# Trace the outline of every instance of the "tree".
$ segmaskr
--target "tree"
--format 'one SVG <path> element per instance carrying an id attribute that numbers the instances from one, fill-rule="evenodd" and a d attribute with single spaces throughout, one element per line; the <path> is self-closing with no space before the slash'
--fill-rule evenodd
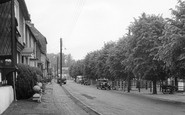
<path id="1" fill-rule="evenodd" d="M 73 79 L 74 77 L 76 82 L 77 75 L 78 76 L 82 75 L 81 76 L 83 75 L 84 65 L 84 61 L 83 60 L 79 60 L 77 61 L 70 66 L 69 69 L 69 74 Z"/>
<path id="2" fill-rule="evenodd" d="M 153 58 L 158 51 L 157 47 L 161 44 L 161 41 L 158 39 L 163 35 L 163 31 L 165 23 L 164 19 L 160 16 L 152 15 L 146 15 L 144 12 L 139 19 L 135 19 L 135 20 L 129 28 L 131 33 L 130 38 L 128 42 L 129 46 L 128 45 L 127 58 L 124 63 L 128 65 L 127 70 L 132 70 L 133 73 L 135 77 L 139 80 L 145 78 L 145 79 L 149 79 L 153 81 L 153 94 L 155 94 L 157 93 L 156 86 L 156 81 L 160 79 L 158 70 L 160 67 L 162 63 L 161 63 Z"/>
<path id="3" fill-rule="evenodd" d="M 113 80 L 118 78 L 119 79 L 127 80 L 126 79 L 127 76 L 125 70 L 125 65 L 121 64 L 122 61 L 125 60 L 126 56 L 125 56 L 127 49 L 126 50 L 127 43 L 127 39 L 128 38 L 124 37 L 120 39 L 109 51 L 108 59 L 107 60 L 106 65 L 110 66 L 109 67 L 110 75 L 112 76 L 109 78 Z"/>
<path id="4" fill-rule="evenodd" d="M 175 78 L 175 84 L 177 87 L 177 78 L 183 78 L 183 77 L 185 74 L 185 38 L 185 1 L 178 0 L 178 5 L 177 5 L 175 10 L 173 9 L 171 9 L 172 14 L 173 18 L 171 19 L 167 19 L 167 23 L 165 27 L 164 34 L 161 38 L 163 44 L 159 49 L 159 51 L 157 55 L 158 59 L 164 61 L 166 70 L 169 70 L 170 72 L 170 76 Z"/>
<path id="5" fill-rule="evenodd" d="M 66 55 L 66 66 L 69 67 L 75 62 L 72 57 L 71 54 L 67 54 L 69 55 Z"/>
<path id="6" fill-rule="evenodd" d="M 99 51 L 99 54 L 97 58 L 97 63 L 96 65 L 98 78 L 109 78 L 107 79 L 111 78 L 111 74 L 109 70 L 110 67 L 108 63 L 108 57 L 112 48 L 114 48 L 115 44 L 116 43 L 111 41 L 109 42 L 103 45 L 105 46 Z"/>
<path id="7" fill-rule="evenodd" d="M 89 79 L 97 79 L 98 78 L 96 65 L 97 63 L 97 58 L 99 54 L 99 51 L 93 51 L 95 52 L 88 53 L 85 58 L 84 61 L 84 76 Z"/>

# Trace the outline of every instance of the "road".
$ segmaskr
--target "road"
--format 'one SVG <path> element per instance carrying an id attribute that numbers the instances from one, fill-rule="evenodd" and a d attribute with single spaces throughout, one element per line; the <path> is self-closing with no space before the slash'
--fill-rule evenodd
<path id="1" fill-rule="evenodd" d="M 116 91 L 110 90 L 100 90 L 95 87 L 91 86 L 87 86 L 78 84 L 72 81 L 67 81 L 67 84 L 61 86 L 52 80 L 52 83 L 46 85 L 46 89 L 44 94 L 42 98 L 42 102 L 40 103 L 34 102 L 30 99 L 26 100 L 20 100 L 11 104 L 11 105 L 2 115 L 185 115 L 185 104 L 179 103 L 175 103 L 164 101 L 156 100 L 142 96 L 126 93 L 120 93 Z"/>
<path id="2" fill-rule="evenodd" d="M 180 104 L 162 101 L 159 100 L 159 101 L 144 97 L 131 94 L 123 93 L 117 93 L 113 91 L 103 90 L 99 90 L 94 87 L 90 86 L 81 85 L 76 83 L 72 81 L 67 81 L 67 84 L 62 86 L 63 89 L 65 89 L 78 100 L 80 101 L 88 107 L 97 112 L 103 115 L 185 115 L 185 106 L 184 104 Z"/>

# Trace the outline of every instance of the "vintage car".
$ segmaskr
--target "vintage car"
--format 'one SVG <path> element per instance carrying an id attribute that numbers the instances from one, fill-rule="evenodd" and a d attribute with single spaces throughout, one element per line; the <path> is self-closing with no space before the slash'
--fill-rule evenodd
<path id="1" fill-rule="evenodd" d="M 66 78 L 62 78 L 62 80 L 61 80 L 63 84 L 66 84 L 67 82 Z"/>
<path id="2" fill-rule="evenodd" d="M 84 80 L 84 85 L 90 85 L 90 81 L 88 80 Z"/>
<path id="3" fill-rule="evenodd" d="M 171 94 L 172 94 L 179 89 L 175 86 L 169 85 L 163 85 L 161 86 L 163 94 L 168 94 L 166 93 Z"/>
<path id="4" fill-rule="evenodd" d="M 67 80 L 65 76 L 62 76 L 62 78 L 58 77 L 57 82 L 57 83 L 63 85 L 61 84 L 66 84 L 67 82 Z"/>
<path id="5" fill-rule="evenodd" d="M 97 86 L 96 84 L 98 90 L 99 89 L 103 89 L 108 90 L 109 89 L 110 90 L 111 89 L 110 84 L 109 84 L 107 79 L 98 79 L 97 82 Z"/>

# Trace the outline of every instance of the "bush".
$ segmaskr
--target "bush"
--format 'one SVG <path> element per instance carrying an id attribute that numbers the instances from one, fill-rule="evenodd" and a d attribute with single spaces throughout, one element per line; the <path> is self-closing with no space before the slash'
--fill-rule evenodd
<path id="1" fill-rule="evenodd" d="M 41 81 L 42 79 L 42 75 L 43 77 L 41 70 L 38 68 L 34 67 L 30 67 L 29 65 L 20 64 L 16 65 L 18 66 L 17 74 L 18 72 L 18 74 L 16 82 L 16 89 L 17 99 L 27 99 L 31 97 L 34 93 L 33 88 L 35 84 L 36 86 L 36 83 Z"/>

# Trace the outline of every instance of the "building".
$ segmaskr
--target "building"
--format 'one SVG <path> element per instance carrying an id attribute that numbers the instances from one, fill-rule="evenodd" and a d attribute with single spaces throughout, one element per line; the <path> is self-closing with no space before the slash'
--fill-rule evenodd
<path id="1" fill-rule="evenodd" d="M 47 51 L 47 40 L 34 26 L 31 22 L 30 15 L 27 8 L 26 4 L 24 0 L 4 0 L 0 2 L 0 13 L 1 11 L 0 18 L 0 69 L 0 86 L 2 85 L 6 85 L 7 83 L 6 75 L 14 71 L 15 71 L 16 67 L 12 67 L 18 63 L 29 65 L 33 67 L 37 67 L 41 69 L 43 71 L 43 75 L 47 77 L 48 73 L 49 61 L 46 55 Z M 14 8 L 13 9 L 12 7 L 12 2 L 14 6 Z M 14 13 L 12 13 L 12 9 L 14 10 Z"/>
<path id="2" fill-rule="evenodd" d="M 33 35 L 35 39 L 33 39 L 33 44 L 32 42 L 30 43 L 34 45 L 33 46 L 34 52 L 32 58 L 30 58 L 30 63 L 31 61 L 30 66 L 32 66 L 37 67 L 41 69 L 43 73 L 44 77 L 47 77 L 48 73 L 49 63 L 49 58 L 48 60 L 46 53 L 47 55 L 47 41 L 46 37 L 45 37 L 35 28 L 34 24 L 33 24 L 29 22 L 27 22 L 27 25 L 29 29 L 30 30 L 32 35 Z"/>
<path id="3" fill-rule="evenodd" d="M 33 67 L 37 67 L 41 69 L 43 72 L 44 76 L 47 76 L 48 72 L 49 62 L 48 58 L 46 57 L 47 49 L 47 41 L 45 37 L 37 30 L 31 22 L 30 15 L 27 8 L 25 1 L 26 0 L 0 0 L 0 103 L 2 99 L 4 103 L 0 105 L 0 114 L 4 111 L 13 100 L 13 94 L 15 94 L 12 87 L 13 86 L 14 87 L 13 81 L 17 81 L 16 80 L 12 80 L 17 77 L 16 70 L 16 65 L 19 63 L 28 65 Z M 9 86 L 3 87 L 3 86 L 8 84 L 12 86 Z"/>

